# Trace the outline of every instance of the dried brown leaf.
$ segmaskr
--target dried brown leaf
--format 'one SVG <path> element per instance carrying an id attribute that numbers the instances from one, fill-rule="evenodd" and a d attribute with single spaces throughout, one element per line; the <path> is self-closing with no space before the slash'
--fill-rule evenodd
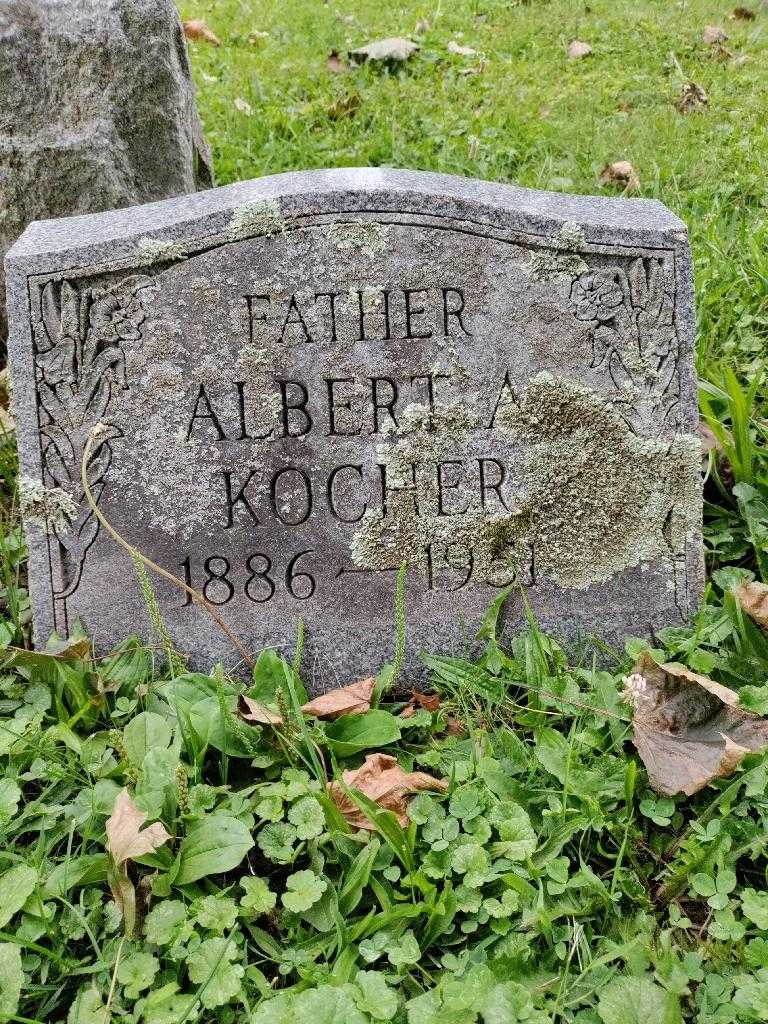
<path id="1" fill-rule="evenodd" d="M 152 852 L 167 842 L 171 837 L 159 821 L 141 831 L 141 827 L 148 817 L 139 809 L 125 788 L 117 796 L 112 814 L 106 822 L 107 848 L 116 868 L 129 861 Z"/>
<path id="2" fill-rule="evenodd" d="M 598 176 L 601 184 L 620 186 L 625 192 L 633 192 L 638 190 L 640 186 L 640 179 L 632 164 L 628 161 L 622 160 L 606 165 Z"/>
<path id="3" fill-rule="evenodd" d="M 427 694 L 414 690 L 412 693 L 412 699 L 422 708 L 432 713 L 438 710 L 441 702 L 440 694 Z"/>
<path id="4" fill-rule="evenodd" d="M 674 104 L 679 113 L 688 114 L 704 110 L 708 104 L 708 98 L 706 93 L 702 87 L 691 81 L 683 85 L 680 95 Z"/>
<path id="5" fill-rule="evenodd" d="M 333 719 L 342 715 L 355 714 L 362 714 L 370 710 L 372 696 L 376 681 L 374 677 L 370 677 L 339 688 L 334 689 L 323 694 L 302 706 L 301 710 L 306 714 L 324 719 Z"/>
<path id="6" fill-rule="evenodd" d="M 418 44 L 409 39 L 402 37 L 389 37 L 384 39 L 375 41 L 364 46 L 351 51 L 350 56 L 357 64 L 368 60 L 376 62 L 401 63 L 413 56 L 420 48 Z"/>
<path id="7" fill-rule="evenodd" d="M 593 50 L 590 44 L 584 41 L 578 40 L 572 40 L 568 47 L 567 54 L 570 59 L 582 59 L 592 54 Z"/>
<path id="8" fill-rule="evenodd" d="M 744 611 L 762 627 L 768 629 L 768 585 L 755 581 L 743 582 L 735 591 L 735 597 Z"/>
<path id="9" fill-rule="evenodd" d="M 467 730 L 463 723 L 462 723 L 457 719 L 453 717 L 449 717 L 446 724 L 445 735 L 452 736 L 461 736 L 466 734 Z"/>
<path id="10" fill-rule="evenodd" d="M 728 38 L 727 34 L 721 26 L 711 25 L 706 25 L 703 31 L 702 36 L 704 43 L 711 46 L 724 43 Z"/>
<path id="11" fill-rule="evenodd" d="M 736 20 L 750 21 L 755 19 L 756 15 L 753 10 L 744 6 L 736 6 L 730 16 L 730 17 Z"/>
<path id="12" fill-rule="evenodd" d="M 329 72 L 336 74 L 347 73 L 350 69 L 348 62 L 344 61 L 336 50 L 332 50 L 327 59 L 326 63 L 326 67 Z"/>
<path id="13" fill-rule="evenodd" d="M 348 788 L 358 790 L 382 808 L 394 812 L 403 828 L 408 824 L 407 806 L 409 794 L 424 790 L 443 792 L 448 789 L 448 782 L 421 772 L 405 773 L 394 756 L 379 753 L 367 756 L 361 768 L 344 772 L 341 777 Z M 353 828 L 374 831 L 375 827 L 350 798 L 337 781 L 328 785 L 329 794 L 343 815 Z"/>
<path id="14" fill-rule="evenodd" d="M 203 41 L 211 44 L 217 47 L 221 45 L 218 38 L 202 19 L 183 21 L 184 33 L 187 39 L 197 41 Z"/>
<path id="15" fill-rule="evenodd" d="M 354 115 L 360 107 L 362 102 L 360 96 L 354 92 L 336 100 L 328 106 L 327 111 L 328 117 L 333 120 L 337 120 Z"/>
<path id="16" fill-rule="evenodd" d="M 706 677 L 673 663 L 658 663 L 646 651 L 637 662 L 632 679 L 642 681 L 642 685 L 635 690 L 634 743 L 647 770 L 651 786 L 657 792 L 670 797 L 680 792 L 691 796 L 715 779 L 732 773 L 746 753 L 768 748 L 768 721 L 743 711 L 736 692 Z"/>
<path id="17" fill-rule="evenodd" d="M 272 711 L 264 705 L 244 695 L 240 695 L 238 703 L 238 714 L 244 721 L 252 723 L 275 725 L 284 724 L 280 715 Z"/>

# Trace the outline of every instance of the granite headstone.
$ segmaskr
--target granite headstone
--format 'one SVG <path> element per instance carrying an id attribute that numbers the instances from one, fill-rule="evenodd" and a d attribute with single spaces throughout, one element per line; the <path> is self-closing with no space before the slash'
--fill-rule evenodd
<path id="1" fill-rule="evenodd" d="M 306 669 L 317 689 L 366 673 L 392 656 L 395 573 L 406 560 L 410 669 L 421 649 L 463 653 L 492 599 L 508 586 L 507 630 L 524 621 L 524 593 L 543 626 L 570 640 L 592 633 L 611 641 L 686 620 L 702 589 L 700 461 L 697 433 L 692 272 L 685 226 L 658 202 L 558 195 L 434 174 L 378 169 L 348 169 L 280 175 L 127 210 L 32 224 L 7 257 L 12 365 L 37 643 L 82 621 L 102 651 L 131 631 L 151 633 L 131 561 L 99 525 L 85 501 L 79 473 L 87 439 L 99 424 L 87 472 L 101 511 L 130 543 L 205 595 L 248 649 L 293 649 L 299 616 L 306 623 Z M 173 639 L 198 667 L 238 656 L 204 610 L 158 577 L 159 603 Z"/>

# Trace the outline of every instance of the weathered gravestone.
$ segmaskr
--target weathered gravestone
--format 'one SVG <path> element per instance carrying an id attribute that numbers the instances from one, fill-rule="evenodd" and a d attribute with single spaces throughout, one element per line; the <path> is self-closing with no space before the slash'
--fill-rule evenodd
<path id="1" fill-rule="evenodd" d="M 612 640 L 685 620 L 702 586 L 692 277 L 684 225 L 657 202 L 554 195 L 433 174 L 363 168 L 280 175 L 135 209 L 32 225 L 9 255 L 12 360 L 38 643 L 82 620 L 102 650 L 134 629 L 150 630 L 130 561 L 90 514 L 79 480 L 84 447 L 91 430 L 102 423 L 87 471 L 101 509 L 127 541 L 204 593 L 248 648 L 293 648 L 298 616 L 303 617 L 317 686 L 369 672 L 392 654 L 395 571 L 407 559 L 410 648 L 463 652 L 487 605 L 505 586 L 521 584 L 543 626 L 569 638 L 593 632 Z M 205 612 L 162 580 L 156 581 L 162 611 L 178 646 L 203 667 L 233 650 Z M 522 622 L 522 598 L 512 589 L 508 628 Z"/>
<path id="2" fill-rule="evenodd" d="M 32 220 L 98 211 L 170 197 L 211 185 L 210 157 L 197 114 L 192 81 L 181 24 L 173 0 L 0 0 L 0 165 L 0 255 L 4 253 Z M 2 270 L 0 266 L 0 347 L 5 339 Z"/>

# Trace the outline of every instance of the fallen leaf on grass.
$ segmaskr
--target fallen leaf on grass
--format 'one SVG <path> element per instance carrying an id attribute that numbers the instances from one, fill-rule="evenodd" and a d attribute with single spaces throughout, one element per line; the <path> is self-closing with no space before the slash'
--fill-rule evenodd
<path id="1" fill-rule="evenodd" d="M 348 72 L 350 70 L 349 66 L 340 56 L 337 50 L 332 50 L 327 59 L 326 66 L 328 71 L 335 74 L 344 73 Z"/>
<path id="2" fill-rule="evenodd" d="M 107 848 L 116 868 L 129 861 L 152 852 L 167 842 L 171 837 L 159 821 L 141 831 L 141 827 L 148 817 L 139 809 L 125 788 L 117 796 L 112 814 L 106 822 Z"/>
<path id="3" fill-rule="evenodd" d="M 742 6 L 736 6 L 730 16 L 730 17 L 736 20 L 750 21 L 755 19 L 756 15 L 752 9 Z"/>
<path id="4" fill-rule="evenodd" d="M 731 774 L 746 754 L 768 748 L 768 722 L 741 709 L 737 692 L 674 663 L 658 663 L 646 651 L 638 661 L 627 683 L 635 708 L 633 720 L 635 745 L 647 770 L 651 787 L 660 794 L 670 796 L 680 793 L 693 795 L 715 779 Z"/>
<path id="5" fill-rule="evenodd" d="M 312 716 L 324 719 L 334 719 L 343 715 L 354 714 L 363 714 L 370 710 L 372 696 L 376 681 L 374 677 L 369 677 L 352 683 L 348 685 L 328 691 L 302 706 L 302 712 Z"/>
<path id="6" fill-rule="evenodd" d="M 688 114 L 703 110 L 707 107 L 708 101 L 707 95 L 703 88 L 694 82 L 690 81 L 683 85 L 680 95 L 674 104 L 679 113 Z"/>
<path id="7" fill-rule="evenodd" d="M 712 46 L 723 43 L 728 39 L 728 35 L 722 27 L 713 25 L 706 25 L 703 31 L 702 37 L 705 44 Z"/>
<path id="8" fill-rule="evenodd" d="M 622 187 L 625 192 L 632 192 L 638 190 L 640 186 L 640 179 L 632 164 L 629 161 L 623 160 L 606 165 L 600 173 L 599 178 L 600 183 L 610 185 L 617 185 Z"/>
<path id="9" fill-rule="evenodd" d="M 382 808 L 393 812 L 403 828 L 408 824 L 407 808 L 409 794 L 424 790 L 443 792 L 448 789 L 448 782 L 421 772 L 405 773 L 394 756 L 377 753 L 368 755 L 360 768 L 343 772 L 342 779 L 348 788 L 358 790 Z M 349 797 L 338 782 L 331 782 L 328 787 L 329 794 L 343 815 L 352 827 L 374 831 L 375 826 Z"/>
<path id="10" fill-rule="evenodd" d="M 586 42 L 578 40 L 572 40 L 568 47 L 567 54 L 570 59 L 582 59 L 592 54 L 592 46 Z"/>
<path id="11" fill-rule="evenodd" d="M 269 31 L 254 30 L 248 35 L 247 40 L 250 45 L 258 45 L 265 39 L 269 38 Z"/>
<path id="12" fill-rule="evenodd" d="M 389 62 L 400 63 L 405 61 L 421 48 L 418 44 L 409 39 L 402 37 L 390 37 L 370 43 L 351 52 L 350 57 L 357 63 L 361 63 L 367 60 L 382 62 Z"/>
<path id="13" fill-rule="evenodd" d="M 478 51 L 471 47 L 461 45 L 455 41 L 452 40 L 448 42 L 447 47 L 448 52 L 461 56 L 465 56 L 469 57 L 476 56 Z"/>
<path id="14" fill-rule="evenodd" d="M 218 38 L 207 25 L 204 20 L 195 20 L 183 21 L 183 27 L 184 33 L 187 39 L 198 41 L 205 41 L 217 47 L 221 45 Z"/>
<path id="15" fill-rule="evenodd" d="M 371 709 L 371 701 L 376 681 L 373 676 L 329 691 L 303 705 L 300 709 L 304 714 L 318 718 L 331 720 L 346 715 L 363 715 Z M 238 704 L 238 714 L 246 722 L 261 724 L 278 725 L 284 724 L 281 715 L 265 705 L 245 695 L 241 695 Z"/>
<path id="16" fill-rule="evenodd" d="M 768 629 L 768 585 L 755 581 L 746 581 L 734 590 L 734 594 L 742 609 L 763 628 Z"/>
<path id="17" fill-rule="evenodd" d="M 276 725 L 283 724 L 282 717 L 278 714 L 259 702 L 252 699 L 244 695 L 240 695 L 238 703 L 238 711 L 239 715 L 244 721 L 252 723 Z"/>
<path id="18" fill-rule="evenodd" d="M 353 116 L 360 107 L 362 102 L 360 96 L 355 93 L 352 93 L 336 100 L 327 107 L 327 116 L 332 120 L 339 120 L 345 117 Z"/>
<path id="19" fill-rule="evenodd" d="M 246 100 L 241 97 L 236 97 L 233 102 L 234 107 L 241 113 L 248 117 L 252 116 L 253 110 L 250 104 Z"/>
<path id="20" fill-rule="evenodd" d="M 414 34 L 418 35 L 422 35 L 426 33 L 430 30 L 430 22 L 426 19 L 422 18 L 417 21 L 414 30 Z"/>
<path id="21" fill-rule="evenodd" d="M 401 712 L 399 717 L 407 719 L 415 715 L 417 706 L 432 713 L 436 712 L 440 706 L 441 700 L 439 694 L 425 694 L 413 689 L 409 702 Z"/>

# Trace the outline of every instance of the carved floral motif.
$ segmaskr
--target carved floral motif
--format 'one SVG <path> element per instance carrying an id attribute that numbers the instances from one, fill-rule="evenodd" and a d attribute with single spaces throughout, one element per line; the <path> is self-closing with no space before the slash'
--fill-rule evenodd
<path id="1" fill-rule="evenodd" d="M 54 581 L 57 603 L 65 601 L 78 587 L 86 554 L 99 532 L 99 523 L 86 502 L 81 480 L 81 466 L 85 446 L 93 428 L 101 422 L 104 426 L 93 445 L 87 469 L 89 484 L 98 502 L 112 458 L 111 441 L 122 433 L 106 419 L 114 387 L 126 387 L 125 358 L 121 343 L 139 341 L 146 314 L 145 304 L 152 281 L 147 276 L 132 276 L 108 288 L 80 288 L 66 281 L 47 283 L 40 294 L 40 321 L 37 328 L 35 355 L 39 403 L 41 407 L 41 436 L 44 482 L 70 494 L 78 510 L 68 528 L 53 530 L 60 552 L 60 577 Z"/>
<path id="2" fill-rule="evenodd" d="M 593 360 L 590 368 L 606 372 L 615 389 L 614 406 L 633 431 L 642 436 L 656 436 L 675 432 L 675 416 L 680 396 L 674 383 L 678 352 L 677 339 L 674 324 L 674 293 L 662 258 L 636 258 L 625 271 L 622 267 L 593 268 L 577 277 L 572 283 L 570 297 L 573 314 L 580 320 L 592 323 Z"/>

